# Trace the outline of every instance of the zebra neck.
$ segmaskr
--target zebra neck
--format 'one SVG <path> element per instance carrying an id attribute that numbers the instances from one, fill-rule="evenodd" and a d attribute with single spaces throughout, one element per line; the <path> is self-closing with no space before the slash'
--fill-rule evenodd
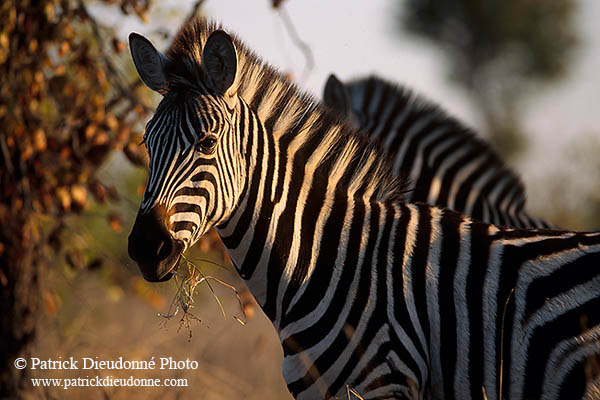
<path id="1" fill-rule="evenodd" d="M 348 204 L 363 203 L 385 196 L 385 171 L 381 171 L 380 160 L 373 151 L 362 146 L 357 139 L 343 136 L 339 125 L 325 123 L 326 116 L 319 113 L 309 113 L 291 129 L 278 136 L 273 131 L 272 126 L 260 123 L 260 116 L 243 103 L 241 117 L 247 130 L 244 134 L 244 153 L 249 155 L 247 162 L 249 174 L 235 211 L 228 220 L 218 226 L 219 232 L 239 273 L 267 315 L 277 326 L 284 303 L 291 304 L 293 295 L 284 293 L 293 293 L 308 280 L 316 267 L 320 244 L 327 224 L 341 229 Z M 328 268 L 333 268 L 335 258 L 329 262 Z"/>
<path id="2" fill-rule="evenodd" d="M 312 207 L 299 207 L 314 202 L 314 194 L 301 193 L 286 203 L 265 204 L 254 212 L 247 223 L 244 214 L 236 215 L 237 223 L 228 233 L 225 229 L 218 230 L 240 275 L 244 280 L 248 288 L 278 331 L 282 322 L 290 312 L 298 313 L 300 298 L 311 297 L 317 301 L 306 310 L 302 310 L 302 314 L 310 313 L 318 306 L 320 298 L 331 289 L 321 288 L 324 292 L 313 290 L 327 280 L 323 276 L 339 275 L 344 251 L 350 239 L 349 230 L 357 227 L 345 222 L 355 213 L 366 218 L 372 208 L 380 205 L 367 203 L 360 199 L 354 199 L 339 195 L 324 199 L 322 206 L 316 209 Z M 354 239 L 367 234 L 369 224 L 374 221 L 359 221 L 363 224 L 359 234 L 354 234 Z"/>

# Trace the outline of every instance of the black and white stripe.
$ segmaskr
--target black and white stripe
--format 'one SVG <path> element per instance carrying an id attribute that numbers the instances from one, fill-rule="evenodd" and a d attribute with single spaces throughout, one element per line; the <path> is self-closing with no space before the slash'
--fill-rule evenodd
<path id="1" fill-rule="evenodd" d="M 389 160 L 343 121 L 302 93 L 243 46 L 211 24 L 198 20 L 182 29 L 166 56 L 164 72 L 168 88 L 146 133 L 151 161 L 150 182 L 143 201 L 165 209 L 169 232 L 188 247 L 210 227 L 216 226 L 238 271 L 279 334 L 284 351 L 283 374 L 291 393 L 298 399 L 343 398 L 348 384 L 366 399 L 416 398 L 482 399 L 484 388 L 488 399 L 505 398 L 596 398 L 600 393 L 596 362 L 600 347 L 600 234 L 508 229 L 477 222 L 452 211 L 402 201 L 400 184 L 391 172 Z M 186 146 L 184 121 L 197 128 L 195 146 Z M 219 139 L 215 149 L 209 153 L 201 144 L 211 134 Z M 229 76 L 230 62 L 236 63 L 235 80 Z M 499 386 L 501 361 L 503 388 Z M 160 76 L 155 87 L 163 87 Z"/>
<path id="2" fill-rule="evenodd" d="M 548 228 L 552 226 L 542 220 L 530 216 L 524 211 L 526 197 L 524 187 L 519 177 L 510 170 L 491 147 L 455 118 L 449 116 L 437 106 L 421 98 L 408 89 L 397 86 L 375 76 L 354 80 L 344 84 L 331 74 L 324 89 L 324 102 L 344 115 L 373 140 L 378 141 L 392 156 L 394 173 L 409 177 L 412 188 L 406 195 L 408 202 L 422 202 L 463 212 L 475 219 L 502 226 L 521 228 Z"/>

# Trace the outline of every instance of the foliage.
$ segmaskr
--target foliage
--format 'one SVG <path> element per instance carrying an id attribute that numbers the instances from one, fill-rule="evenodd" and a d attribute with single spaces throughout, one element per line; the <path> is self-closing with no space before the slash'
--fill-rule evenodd
<path id="1" fill-rule="evenodd" d="M 35 317 L 43 268 L 47 265 L 49 248 L 57 255 L 64 246 L 61 240 L 65 217 L 86 210 L 92 198 L 97 202 L 118 201 L 119 196 L 114 186 L 101 181 L 97 175 L 98 168 L 112 150 L 123 150 L 131 161 L 139 164 L 145 162 L 140 146 L 139 122 L 147 118 L 148 108 L 138 82 L 126 82 L 119 72 L 117 61 L 126 55 L 124 43 L 112 35 L 89 14 L 85 2 L 68 0 L 18 1 L 0 2 L 0 68 L 2 76 L 0 88 L 0 304 L 4 312 L 0 320 L 4 341 L 0 355 L 3 367 L 0 371 L 0 397 L 14 395 L 18 381 L 12 374 L 18 373 L 8 367 L 11 359 L 26 352 L 35 332 Z M 151 1 L 129 0 L 104 0 L 108 4 L 119 5 L 121 12 L 144 18 Z M 121 221 L 119 215 L 111 215 L 108 221 L 116 230 Z M 78 254 L 67 254 L 67 262 L 76 263 Z"/>
<path id="2" fill-rule="evenodd" d="M 429 40 L 441 48 L 449 61 L 452 78 L 472 93 L 476 105 L 482 111 L 492 138 L 506 156 L 520 147 L 512 141 L 519 141 L 520 99 L 524 96 L 530 83 L 545 82 L 562 77 L 567 70 L 577 41 L 573 17 L 576 7 L 576 0 L 554 0 L 542 1 L 520 0 L 494 0 L 484 1 L 462 0 L 406 0 L 397 10 L 396 19 L 400 28 Z"/>
<path id="3" fill-rule="evenodd" d="M 408 0 L 406 4 L 406 11 L 402 14 L 403 24 L 408 30 L 440 44 L 445 52 L 449 53 L 456 78 L 466 84 L 471 83 L 472 73 L 485 66 L 506 57 L 510 57 L 514 63 L 514 72 L 543 79 L 553 79 L 565 72 L 566 62 L 571 54 L 572 46 L 576 41 L 572 17 L 575 10 L 575 0 L 553 0 L 547 1 L 513 0 L 505 1 L 495 0 L 483 2 L 468 0 L 443 1 L 439 0 Z"/>

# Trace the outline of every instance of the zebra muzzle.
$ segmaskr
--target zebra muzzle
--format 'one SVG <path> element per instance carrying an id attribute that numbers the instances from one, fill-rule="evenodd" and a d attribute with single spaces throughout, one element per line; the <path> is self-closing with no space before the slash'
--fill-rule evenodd
<path id="1" fill-rule="evenodd" d="M 153 207 L 149 212 L 145 213 L 138 212 L 137 216 L 129 236 L 128 245 L 129 256 L 137 263 L 145 279 L 151 282 L 166 281 L 172 277 L 172 271 L 175 267 L 184 247 L 183 243 L 179 240 L 175 240 L 169 231 L 167 224 L 167 215 L 166 210 L 163 206 L 159 205 Z"/>

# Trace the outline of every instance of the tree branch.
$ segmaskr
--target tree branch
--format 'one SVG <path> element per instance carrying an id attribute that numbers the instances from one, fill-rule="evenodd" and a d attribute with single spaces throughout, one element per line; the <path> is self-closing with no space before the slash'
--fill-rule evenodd
<path id="1" fill-rule="evenodd" d="M 205 0 L 197 0 L 194 4 L 191 11 L 188 15 L 188 16 L 185 20 L 184 24 L 186 24 L 192 21 L 196 16 L 203 5 L 203 4 Z"/>
<path id="2" fill-rule="evenodd" d="M 311 49 L 309 45 L 301 39 L 296 30 L 292 20 L 289 16 L 286 10 L 279 3 L 276 7 L 276 9 L 282 19 L 284 25 L 294 44 L 300 49 L 304 56 L 306 61 L 305 68 L 302 75 L 302 80 L 305 80 L 310 73 L 314 67 L 314 57 Z"/>
<path id="3" fill-rule="evenodd" d="M 102 44 L 104 43 L 104 39 L 101 34 L 99 25 L 95 18 L 90 14 L 83 0 L 79 0 L 78 4 L 80 11 L 85 18 L 89 19 L 93 33 L 99 45 L 99 50 L 102 55 L 101 59 L 108 73 L 108 77 L 113 87 L 117 92 L 117 96 L 109 102 L 111 108 L 124 98 L 128 100 L 133 104 L 139 104 L 147 113 L 151 113 L 152 109 L 140 102 L 131 94 L 133 89 L 137 88 L 141 83 L 140 79 L 136 77 L 136 81 L 127 87 L 120 79 L 117 69 L 113 64 L 109 57 L 106 53 Z"/>

